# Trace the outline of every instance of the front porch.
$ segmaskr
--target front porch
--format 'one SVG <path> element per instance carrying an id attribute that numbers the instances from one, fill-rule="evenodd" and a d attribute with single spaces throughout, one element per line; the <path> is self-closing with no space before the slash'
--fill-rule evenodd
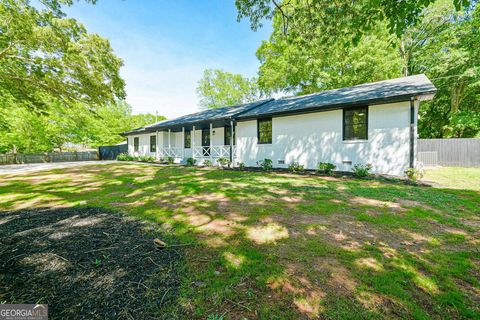
<path id="1" fill-rule="evenodd" d="M 176 163 L 185 163 L 189 157 L 195 159 L 197 164 L 201 164 L 206 160 L 210 160 L 214 165 L 219 158 L 225 158 L 234 163 L 236 151 L 235 130 L 234 122 L 216 122 L 200 124 L 189 126 L 176 127 L 156 132 L 156 141 L 155 156 L 158 160 L 172 157 Z"/>

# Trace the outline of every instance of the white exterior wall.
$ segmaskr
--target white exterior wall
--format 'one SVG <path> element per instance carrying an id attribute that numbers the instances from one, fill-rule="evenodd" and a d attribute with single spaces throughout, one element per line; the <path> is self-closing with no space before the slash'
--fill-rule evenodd
<path id="1" fill-rule="evenodd" d="M 150 136 L 152 135 L 156 135 L 156 133 L 147 133 L 149 134 L 136 135 L 128 136 L 128 152 L 130 155 L 137 156 L 155 156 L 155 152 L 150 152 Z M 139 147 L 138 152 L 134 152 L 134 140 L 135 136 L 139 138 Z"/>
<path id="2" fill-rule="evenodd" d="M 404 175 L 404 171 L 409 167 L 409 149 L 410 101 L 399 103 L 369 106 L 368 115 L 368 140 L 360 141 L 343 141 L 343 110 L 338 110 L 291 116 L 277 117 L 272 118 L 272 144 L 257 144 L 257 120 L 241 122 L 237 123 L 237 148 L 236 161 L 242 162 L 247 166 L 257 166 L 256 161 L 267 158 L 272 160 L 274 167 L 287 167 L 290 163 L 297 161 L 307 169 L 316 169 L 318 162 L 329 162 L 337 165 L 337 170 L 350 171 L 353 165 L 370 163 L 373 167 L 372 172 L 394 175 Z M 343 164 L 343 161 L 351 161 L 352 165 Z M 278 164 L 278 160 L 284 160 L 285 164 Z M 416 113 L 418 110 L 418 104 L 416 104 Z"/>

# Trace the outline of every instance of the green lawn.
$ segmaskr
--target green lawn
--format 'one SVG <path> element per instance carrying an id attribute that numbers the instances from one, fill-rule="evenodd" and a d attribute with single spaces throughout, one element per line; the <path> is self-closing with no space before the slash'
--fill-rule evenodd
<path id="1" fill-rule="evenodd" d="M 432 181 L 441 185 L 456 188 L 473 190 L 480 191 L 480 168 L 448 167 L 440 167 L 436 168 L 427 168 L 424 180 Z"/>
<path id="2" fill-rule="evenodd" d="M 73 206 L 83 204 L 117 209 L 136 217 L 153 221 L 185 244 L 186 268 L 181 287 L 179 303 L 172 307 L 186 318 L 235 319 L 290 319 L 309 318 L 358 319 L 408 318 L 421 319 L 478 318 L 480 311 L 480 196 L 477 180 L 460 186 L 467 190 L 414 186 L 380 181 L 254 172 L 247 172 L 179 167 L 159 167 L 136 164 L 119 163 L 112 165 L 95 165 L 17 175 L 0 175 L 0 210 L 15 210 L 32 207 Z M 429 172 L 427 178 L 438 173 Z"/>

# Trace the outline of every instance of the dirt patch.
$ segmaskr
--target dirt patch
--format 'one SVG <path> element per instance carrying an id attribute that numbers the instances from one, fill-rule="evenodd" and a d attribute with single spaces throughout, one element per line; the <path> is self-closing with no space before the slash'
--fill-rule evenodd
<path id="1" fill-rule="evenodd" d="M 171 247 L 159 250 L 153 243 L 153 238 L 159 238 L 168 243 L 173 243 L 175 239 L 162 233 L 155 231 L 152 226 L 127 218 L 106 209 L 91 207 L 54 209 L 48 208 L 2 213 L 0 218 L 3 222 L 0 226 L 0 300 L 9 303 L 48 303 L 50 319 L 74 318 L 79 319 L 118 319 L 173 318 L 169 311 L 176 310 L 180 273 L 183 261 L 181 247 Z"/>

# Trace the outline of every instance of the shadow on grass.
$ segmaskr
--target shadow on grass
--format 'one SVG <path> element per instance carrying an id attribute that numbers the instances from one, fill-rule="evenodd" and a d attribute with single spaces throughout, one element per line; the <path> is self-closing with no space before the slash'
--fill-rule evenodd
<path id="1" fill-rule="evenodd" d="M 179 248 L 158 249 L 152 241 L 156 236 L 169 243 L 176 241 L 172 237 L 157 231 L 147 224 L 120 215 L 110 210 L 93 207 L 56 208 L 41 208 L 9 212 L 0 214 L 0 303 L 44 303 L 49 305 L 49 314 L 52 319 L 63 319 L 67 318 L 84 319 L 100 318 L 105 319 L 121 318 L 126 319 L 163 318 L 172 318 L 178 312 L 177 299 L 183 262 L 183 254 Z"/>

